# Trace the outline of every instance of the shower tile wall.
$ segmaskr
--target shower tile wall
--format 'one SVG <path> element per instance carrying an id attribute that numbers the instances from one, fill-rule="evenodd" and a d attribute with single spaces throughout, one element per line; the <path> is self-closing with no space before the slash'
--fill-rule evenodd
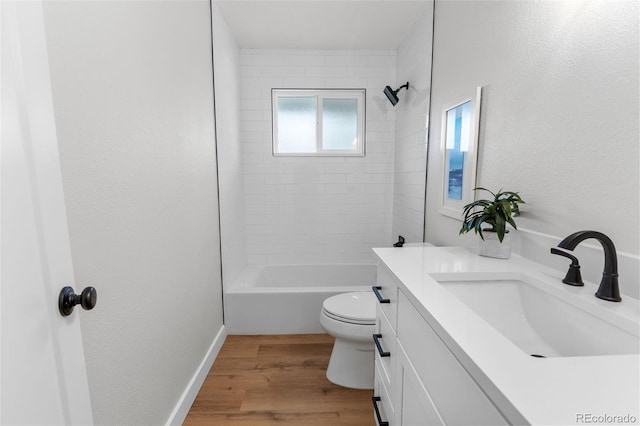
<path id="1" fill-rule="evenodd" d="M 426 166 L 431 60 L 431 49 L 433 8 L 429 7 L 414 25 L 412 32 L 399 47 L 397 53 L 397 87 L 409 81 L 411 86 L 408 91 L 402 90 L 399 95 L 401 99 L 396 108 L 396 118 L 394 178 L 393 221 L 392 230 L 393 238 L 403 234 L 407 242 L 422 241 L 423 237 Z"/>
<path id="2" fill-rule="evenodd" d="M 391 245 L 391 236 L 395 113 L 382 93 L 384 86 L 395 82 L 396 51 L 348 51 L 270 50 L 243 49 L 240 53 L 241 140 L 244 181 L 247 263 L 269 264 L 280 263 L 322 263 L 373 262 L 370 247 Z M 366 157 L 273 157 L 271 142 L 271 88 L 366 88 Z"/>

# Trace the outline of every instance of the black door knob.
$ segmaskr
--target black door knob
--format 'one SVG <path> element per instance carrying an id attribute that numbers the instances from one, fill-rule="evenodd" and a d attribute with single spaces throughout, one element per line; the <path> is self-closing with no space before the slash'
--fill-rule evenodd
<path id="1" fill-rule="evenodd" d="M 62 316 L 68 316 L 73 312 L 74 306 L 80 304 L 84 310 L 90 310 L 95 307 L 97 300 L 97 290 L 93 287 L 87 287 L 82 291 L 80 295 L 76 295 L 72 287 L 66 286 L 61 291 L 59 297 L 59 310 Z"/>

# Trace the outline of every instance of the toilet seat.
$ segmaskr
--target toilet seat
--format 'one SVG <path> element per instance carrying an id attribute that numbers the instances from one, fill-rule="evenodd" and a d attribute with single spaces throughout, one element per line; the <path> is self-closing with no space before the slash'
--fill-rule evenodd
<path id="1" fill-rule="evenodd" d="M 351 292 L 330 297 L 323 302 L 322 313 L 328 317 L 338 321 L 350 324 L 363 325 L 375 325 L 376 319 L 376 300 L 373 292 Z"/>

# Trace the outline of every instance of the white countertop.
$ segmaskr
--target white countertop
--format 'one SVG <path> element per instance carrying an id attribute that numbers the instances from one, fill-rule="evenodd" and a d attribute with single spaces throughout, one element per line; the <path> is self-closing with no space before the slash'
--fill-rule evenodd
<path id="1" fill-rule="evenodd" d="M 640 420 L 640 355 L 616 355 L 573 357 L 533 358 L 524 352 L 485 321 L 430 276 L 441 273 L 524 273 L 546 281 L 557 280 L 557 293 L 581 299 L 583 303 L 604 307 L 612 312 L 639 324 L 639 301 L 622 295 L 622 302 L 614 303 L 597 299 L 594 295 L 598 285 L 585 281 L 585 287 L 572 287 L 561 283 L 565 271 L 557 271 L 514 255 L 508 261 L 483 257 L 468 249 L 456 247 L 378 248 L 373 251 L 397 278 L 404 293 L 511 423 L 550 424 L 595 424 L 586 420 L 586 416 L 634 416 L 636 425 Z M 584 415 L 581 422 L 578 415 Z"/>

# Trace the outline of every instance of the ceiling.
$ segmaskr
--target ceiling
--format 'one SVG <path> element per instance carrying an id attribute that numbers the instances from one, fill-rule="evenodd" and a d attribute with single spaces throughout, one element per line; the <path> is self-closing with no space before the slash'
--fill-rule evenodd
<path id="1" fill-rule="evenodd" d="M 378 49 L 395 49 L 410 32 L 414 24 L 426 8 L 432 5 L 431 1 L 419 0 L 407 1 L 403 0 L 369 1 L 354 0 L 214 0 L 218 6 L 239 46 L 243 48 L 327 49 L 335 50 Z"/>

